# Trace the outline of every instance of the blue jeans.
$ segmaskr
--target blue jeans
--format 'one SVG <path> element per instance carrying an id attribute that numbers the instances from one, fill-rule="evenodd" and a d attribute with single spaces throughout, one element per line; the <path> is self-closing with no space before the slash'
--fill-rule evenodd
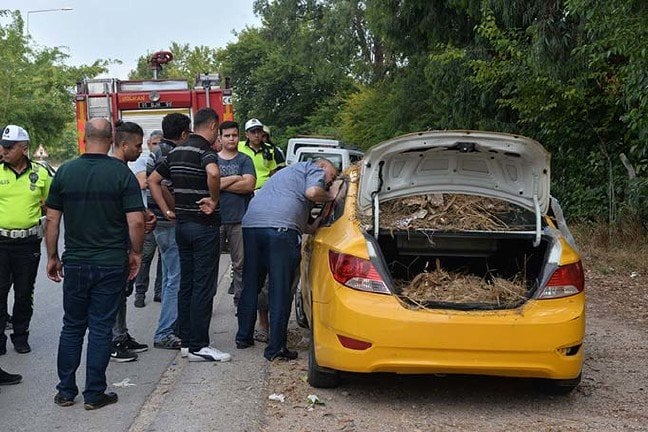
<path id="1" fill-rule="evenodd" d="M 74 398 L 78 393 L 76 382 L 76 371 L 80 364 L 83 342 L 86 330 L 88 328 L 88 340 L 86 364 L 86 385 L 83 395 L 86 403 L 95 403 L 107 388 L 105 372 L 110 359 L 112 332 L 119 301 L 127 281 L 128 273 L 128 266 L 103 266 L 84 264 L 64 264 L 63 301 L 64 315 L 58 350 L 57 367 L 60 381 L 56 388 L 65 398 Z"/>
<path id="2" fill-rule="evenodd" d="M 270 333 L 269 342 L 264 352 L 264 356 L 269 359 L 286 348 L 287 338 L 287 329 L 292 303 L 291 287 L 293 279 L 301 258 L 301 235 L 295 230 L 283 228 L 247 228 L 243 227 L 244 257 L 243 288 L 237 309 L 238 323 L 239 327 L 236 336 L 236 342 L 247 344 L 252 343 L 257 310 L 258 294 L 263 283 L 263 274 L 267 270 L 269 279 L 268 294 L 270 321 Z"/>
<path id="3" fill-rule="evenodd" d="M 176 229 L 173 225 L 168 227 L 156 227 L 154 231 L 159 250 L 162 263 L 162 301 L 158 325 L 157 329 L 154 336 L 154 341 L 160 341 L 166 337 L 174 334 L 174 329 L 178 315 L 178 293 L 180 285 L 180 263 L 178 247 L 176 240 Z"/>
<path id="4" fill-rule="evenodd" d="M 178 221 L 176 228 L 176 238 L 180 257 L 181 279 L 178 300 L 178 328 L 183 347 L 187 347 L 193 352 L 210 345 L 209 330 L 213 306 L 213 298 L 216 293 L 220 253 L 220 241 L 219 226 L 215 225 L 211 226 L 185 221 Z"/>

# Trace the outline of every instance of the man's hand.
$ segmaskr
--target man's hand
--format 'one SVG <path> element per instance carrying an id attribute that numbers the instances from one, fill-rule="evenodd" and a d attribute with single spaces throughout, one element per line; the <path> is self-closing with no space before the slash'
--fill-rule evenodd
<path id="1" fill-rule="evenodd" d="M 145 233 L 147 234 L 151 232 L 155 229 L 157 221 L 157 219 L 154 213 L 148 209 L 145 212 Z"/>
<path id="2" fill-rule="evenodd" d="M 136 253 L 130 250 L 129 255 L 129 273 L 128 280 L 132 280 L 136 278 L 140 268 L 142 260 L 142 257 L 140 253 Z"/>
<path id="3" fill-rule="evenodd" d="M 196 202 L 199 206 L 200 210 L 204 213 L 208 215 L 212 214 L 215 210 L 218 204 L 209 197 L 205 197 Z"/>
<path id="4" fill-rule="evenodd" d="M 63 271 L 62 264 L 58 256 L 48 258 L 47 266 L 46 266 L 48 278 L 56 282 L 60 282 L 63 277 Z"/>

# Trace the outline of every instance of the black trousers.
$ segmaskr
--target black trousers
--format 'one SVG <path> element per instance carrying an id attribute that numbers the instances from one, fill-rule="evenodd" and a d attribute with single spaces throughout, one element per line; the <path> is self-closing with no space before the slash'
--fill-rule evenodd
<path id="1" fill-rule="evenodd" d="M 14 303 L 12 315 L 13 327 L 12 341 L 27 340 L 29 332 L 29 327 L 33 312 L 33 303 L 34 287 L 41 254 L 40 239 L 34 238 L 26 239 L 0 240 L 0 331 L 0 344 L 6 343 L 6 337 L 4 330 L 6 326 L 8 294 L 13 284 L 14 292 Z"/>

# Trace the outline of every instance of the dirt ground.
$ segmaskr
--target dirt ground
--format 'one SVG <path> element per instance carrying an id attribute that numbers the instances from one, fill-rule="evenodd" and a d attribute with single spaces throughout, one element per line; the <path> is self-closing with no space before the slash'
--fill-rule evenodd
<path id="1" fill-rule="evenodd" d="M 326 431 L 508 431 L 648 431 L 648 316 L 648 276 L 628 268 L 612 268 L 598 257 L 594 260 L 585 254 L 587 304 L 586 355 L 582 383 L 569 396 L 548 396 L 536 391 L 531 380 L 465 376 L 413 376 L 389 374 L 347 375 L 338 389 L 314 389 L 307 384 L 307 343 L 298 327 L 291 328 L 291 342 L 301 350 L 299 360 L 287 363 L 273 362 L 266 390 L 268 396 L 274 393 L 284 395 L 284 402 L 268 399 L 265 406 L 266 420 L 263 430 L 307 432 Z M 308 395 L 316 395 L 324 404 L 309 406 Z"/>

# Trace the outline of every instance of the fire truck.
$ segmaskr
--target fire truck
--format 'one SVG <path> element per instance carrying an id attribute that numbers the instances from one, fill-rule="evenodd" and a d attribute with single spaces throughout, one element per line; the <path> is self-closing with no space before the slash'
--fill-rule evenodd
<path id="1" fill-rule="evenodd" d="M 86 121 L 96 117 L 107 118 L 114 123 L 118 120 L 131 121 L 141 125 L 146 139 L 153 130 L 161 129 L 162 118 L 169 113 L 179 113 L 187 115 L 191 118 L 200 108 L 211 107 L 217 112 L 220 120 L 233 120 L 232 92 L 227 78 L 223 82 L 222 87 L 220 74 L 202 74 L 197 77 L 194 88 L 189 88 L 187 81 L 183 79 L 157 79 L 158 73 L 164 64 L 172 60 L 173 54 L 167 51 L 161 51 L 153 54 L 149 61 L 153 74 L 152 80 L 87 79 L 78 83 L 75 99 L 79 152 L 84 154 L 85 146 L 83 139 Z M 144 151 L 148 150 L 144 143 Z"/>

